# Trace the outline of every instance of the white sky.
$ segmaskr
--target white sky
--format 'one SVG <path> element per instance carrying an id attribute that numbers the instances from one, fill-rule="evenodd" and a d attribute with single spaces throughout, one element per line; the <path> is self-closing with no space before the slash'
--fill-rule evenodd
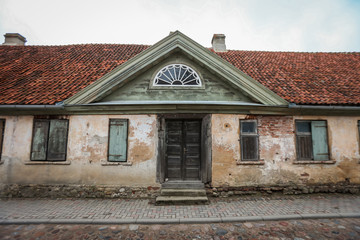
<path id="1" fill-rule="evenodd" d="M 208 0 L 78 0 L 0 0 L 0 35 L 10 32 L 18 32 L 28 39 L 27 45 L 55 45 L 89 43 L 130 43 L 151 45 L 168 35 L 170 31 L 178 30 L 204 46 L 210 48 L 212 35 L 216 33 L 222 33 L 226 35 L 226 44 L 228 49 L 245 50 L 294 51 L 360 51 L 360 0 Z"/>

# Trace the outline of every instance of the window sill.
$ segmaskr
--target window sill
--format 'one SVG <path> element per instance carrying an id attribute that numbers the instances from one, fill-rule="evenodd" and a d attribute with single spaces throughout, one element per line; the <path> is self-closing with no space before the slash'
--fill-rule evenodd
<path id="1" fill-rule="evenodd" d="M 335 164 L 336 162 L 337 161 L 331 160 L 321 161 L 309 160 L 307 161 L 294 161 L 293 164 Z"/>
<path id="2" fill-rule="evenodd" d="M 237 165 L 263 165 L 265 164 L 263 160 L 260 160 L 256 161 L 237 161 Z"/>
<path id="3" fill-rule="evenodd" d="M 103 166 L 132 166 L 132 163 L 130 162 L 114 162 L 102 161 L 101 164 Z"/>
<path id="4" fill-rule="evenodd" d="M 28 165 L 70 165 L 71 162 L 69 161 L 27 161 L 23 164 Z"/>

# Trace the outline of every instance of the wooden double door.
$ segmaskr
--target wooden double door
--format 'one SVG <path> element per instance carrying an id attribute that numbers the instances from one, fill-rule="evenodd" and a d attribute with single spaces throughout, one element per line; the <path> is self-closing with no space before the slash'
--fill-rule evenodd
<path id="1" fill-rule="evenodd" d="M 165 176 L 169 181 L 174 180 L 186 181 L 187 180 L 201 180 L 201 120 L 180 120 L 166 120 L 166 132 L 165 137 L 166 143 L 165 152 L 166 150 L 165 159 L 166 165 Z"/>

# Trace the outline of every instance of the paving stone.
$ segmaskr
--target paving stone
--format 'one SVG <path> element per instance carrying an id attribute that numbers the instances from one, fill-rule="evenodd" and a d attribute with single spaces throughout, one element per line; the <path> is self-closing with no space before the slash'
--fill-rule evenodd
<path id="1" fill-rule="evenodd" d="M 243 224 L 248 228 L 252 228 L 253 226 L 253 224 L 251 223 L 246 222 L 246 223 Z"/>
<path id="2" fill-rule="evenodd" d="M 222 228 L 218 228 L 216 231 L 216 235 L 221 236 L 223 236 L 227 234 L 228 232 L 228 231 Z"/>
<path id="3" fill-rule="evenodd" d="M 133 231 L 138 229 L 140 227 L 137 225 L 129 225 L 129 230 Z"/>

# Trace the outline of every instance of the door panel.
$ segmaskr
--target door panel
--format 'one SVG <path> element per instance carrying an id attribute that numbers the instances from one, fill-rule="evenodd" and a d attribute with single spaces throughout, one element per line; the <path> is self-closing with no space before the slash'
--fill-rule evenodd
<path id="1" fill-rule="evenodd" d="M 169 180 L 200 180 L 200 172 L 201 168 L 200 163 L 201 159 L 200 155 L 201 149 L 201 121 L 197 120 L 168 120 L 166 124 L 166 176 Z"/>

